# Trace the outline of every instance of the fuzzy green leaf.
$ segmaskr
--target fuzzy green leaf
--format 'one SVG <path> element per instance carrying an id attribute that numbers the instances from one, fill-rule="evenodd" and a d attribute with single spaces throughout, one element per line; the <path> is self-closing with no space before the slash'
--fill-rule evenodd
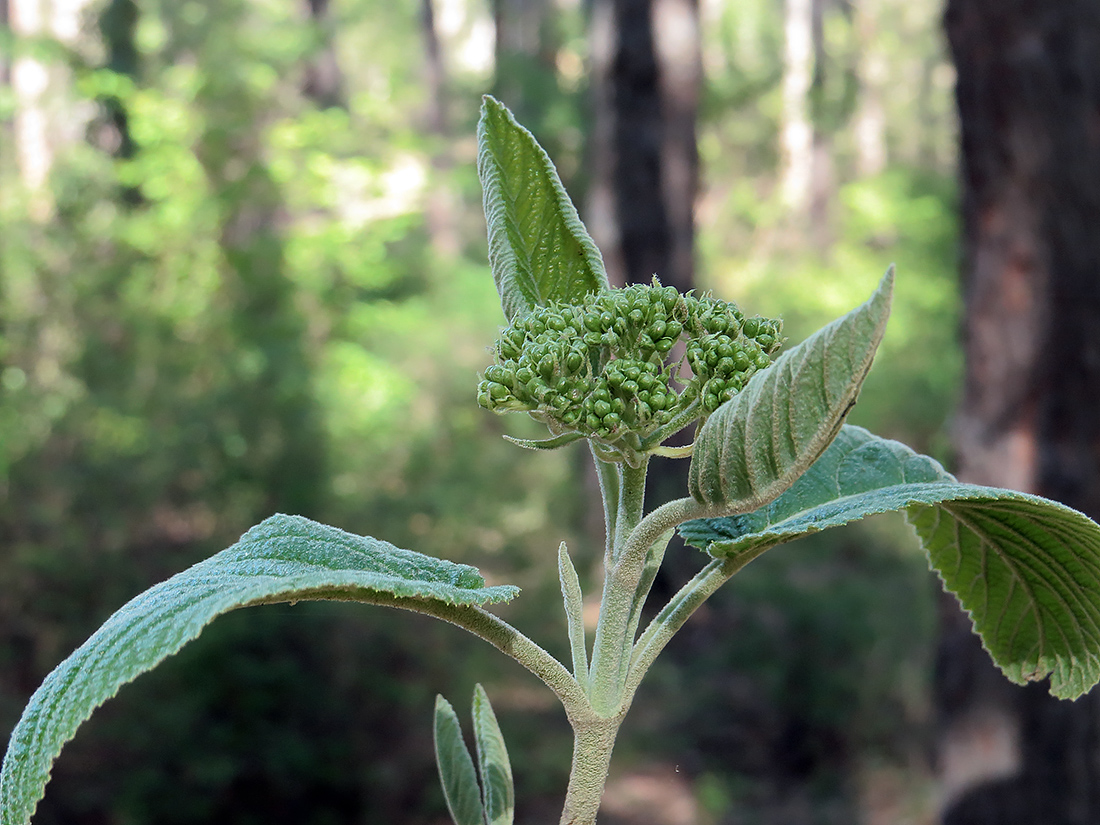
<path id="1" fill-rule="evenodd" d="M 549 302 L 579 303 L 586 294 L 609 288 L 602 257 L 579 218 L 548 155 L 525 128 L 519 125 L 506 107 L 490 96 L 484 98 L 478 130 L 478 167 L 488 231 L 490 263 L 505 315 L 509 321 Z"/>
<path id="2" fill-rule="evenodd" d="M 917 454 L 901 443 L 880 438 L 862 428 L 845 425 L 820 458 L 785 492 L 767 505 L 751 512 L 722 518 L 692 520 L 680 526 L 679 531 L 688 543 L 720 558 L 737 556 L 879 513 L 903 509 L 911 500 L 914 491 L 927 489 L 928 484 L 957 482 L 932 458 Z"/>
<path id="3" fill-rule="evenodd" d="M 483 795 L 483 806 L 487 825 L 512 825 L 514 813 L 514 789 L 512 772 L 506 746 L 496 718 L 484 689 L 479 683 L 475 687 L 472 708 L 478 763 Z"/>
<path id="4" fill-rule="evenodd" d="M 455 825 L 485 825 L 480 794 L 472 758 L 462 736 L 460 725 L 453 707 L 441 696 L 437 696 L 434 719 L 434 738 L 437 764 L 447 805 Z"/>
<path id="5" fill-rule="evenodd" d="M 959 483 L 932 459 L 917 454 L 898 442 L 881 439 L 860 428 L 846 426 L 816 463 L 776 500 L 754 512 L 738 516 L 689 522 L 680 527 L 686 540 L 717 557 L 756 555 L 775 544 L 882 512 L 901 510 L 916 530 L 934 568 L 968 613 L 989 654 L 1010 680 L 1019 683 L 1051 677 L 1051 693 L 1062 698 L 1076 698 L 1100 681 L 1100 526 L 1080 513 L 1056 502 L 1019 492 Z"/>
<path id="6" fill-rule="evenodd" d="M 299 517 L 276 515 L 250 530 L 233 546 L 137 596 L 112 615 L 82 646 L 55 668 L 31 698 L 11 737 L 0 774 L 0 825 L 24 825 L 28 823 L 48 781 L 50 768 L 60 751 L 95 708 L 116 694 L 120 687 L 161 662 L 197 636 L 216 616 L 247 605 L 308 599 L 368 600 L 381 593 L 393 598 L 394 604 L 434 601 L 457 605 L 478 605 L 509 600 L 519 591 L 513 586 L 486 587 L 477 569 L 401 549 L 377 539 L 358 536 Z"/>
<path id="7" fill-rule="evenodd" d="M 746 512 L 757 509 L 780 495 L 819 457 L 839 431 L 845 417 L 854 404 L 884 332 L 889 312 L 894 277 L 892 267 L 869 300 L 781 355 L 771 367 L 752 376 L 745 388 L 708 418 L 697 436 L 689 476 L 689 489 L 694 498 L 704 504 L 736 507 Z"/>
<path id="8" fill-rule="evenodd" d="M 581 433 L 573 432 L 568 432 L 549 439 L 539 440 L 532 440 L 515 438 L 504 434 L 504 439 L 514 444 L 527 449 L 538 450 L 550 450 L 559 448 L 570 444 L 584 437 Z"/>

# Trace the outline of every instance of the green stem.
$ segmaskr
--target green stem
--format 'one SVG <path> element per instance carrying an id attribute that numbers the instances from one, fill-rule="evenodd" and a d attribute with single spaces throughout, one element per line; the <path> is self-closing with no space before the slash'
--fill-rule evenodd
<path id="1" fill-rule="evenodd" d="M 627 639 L 635 639 L 639 625 L 644 605 L 661 565 L 674 531 L 668 529 L 652 546 L 647 553 L 642 573 L 634 595 L 631 613 L 628 624 Z"/>
<path id="2" fill-rule="evenodd" d="M 607 777 L 612 751 L 622 719 L 621 715 L 608 720 L 592 716 L 582 719 L 571 719 L 574 731 L 573 761 L 560 825 L 591 825 L 595 822 Z"/>
<path id="3" fill-rule="evenodd" d="M 597 474 L 605 516 L 605 564 L 609 564 L 614 550 L 614 541 L 620 489 L 621 485 L 619 465 L 602 460 L 597 453 L 591 440 L 589 444 Z"/>
<path id="4" fill-rule="evenodd" d="M 590 705 L 583 689 L 561 662 L 524 634 L 503 620 L 476 605 L 453 605 L 438 600 L 396 596 L 389 593 L 352 588 L 327 588 L 312 594 L 294 596 L 294 601 L 331 600 L 348 601 L 392 607 L 431 616 L 461 627 L 489 643 L 519 663 L 540 679 L 556 694 L 570 716 L 591 714 Z M 284 602 L 286 598 L 260 599 L 256 604 Z"/>
<path id="5" fill-rule="evenodd" d="M 630 702 L 642 679 L 661 651 L 702 603 L 743 567 L 775 544 L 765 544 L 733 558 L 712 560 L 675 594 L 642 634 L 634 646 L 624 691 L 625 703 Z"/>
<path id="6" fill-rule="evenodd" d="M 619 486 L 614 523 L 614 535 L 609 543 L 610 553 L 605 559 L 605 579 L 590 668 L 590 696 L 595 710 L 604 717 L 611 716 L 619 711 L 622 680 L 630 647 L 624 640 L 624 631 L 629 622 L 634 592 L 617 587 L 612 573 L 618 566 L 618 562 L 642 516 L 647 461 L 643 461 L 641 468 L 633 468 L 626 464 L 619 466 Z"/>
<path id="7" fill-rule="evenodd" d="M 617 504 L 612 559 L 613 564 L 618 559 L 631 533 L 641 520 L 643 511 L 648 461 L 647 455 L 639 468 L 635 468 L 624 463 L 621 467 L 621 485 Z"/>

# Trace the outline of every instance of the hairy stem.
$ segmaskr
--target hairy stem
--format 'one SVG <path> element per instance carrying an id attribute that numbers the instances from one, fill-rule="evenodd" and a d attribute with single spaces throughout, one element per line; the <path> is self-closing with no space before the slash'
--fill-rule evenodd
<path id="1" fill-rule="evenodd" d="M 619 474 L 620 483 L 614 520 L 615 532 L 609 543 L 611 551 L 605 562 L 605 578 L 590 670 L 590 697 L 596 712 L 606 717 L 618 712 L 625 658 L 629 655 L 629 645 L 624 643 L 622 629 L 628 624 L 633 601 L 633 592 L 617 587 L 612 574 L 628 543 L 628 539 L 642 518 L 647 461 L 638 469 L 625 464 L 620 465 Z"/>
<path id="2" fill-rule="evenodd" d="M 729 579 L 751 561 L 774 545 L 766 544 L 746 553 L 732 558 L 712 560 L 675 594 L 642 634 L 634 646 L 624 692 L 626 703 L 631 700 L 646 672 L 670 640 L 700 606 Z"/>
<path id="3" fill-rule="evenodd" d="M 588 441 L 593 458 L 599 484 L 605 517 L 605 534 L 606 538 L 605 557 L 605 564 L 609 564 L 614 550 L 614 540 L 616 528 L 616 518 L 618 510 L 618 502 L 621 484 L 619 465 L 601 459 L 594 448 L 593 441 Z"/>
<path id="4" fill-rule="evenodd" d="M 561 662 L 524 634 L 505 621 L 478 606 L 468 605 L 453 605 L 439 600 L 403 597 L 383 592 L 351 588 L 326 588 L 313 594 L 295 595 L 294 601 L 329 600 L 351 601 L 393 607 L 435 617 L 461 627 L 489 643 L 522 665 L 542 681 L 556 694 L 570 716 L 590 713 L 589 701 L 582 688 Z M 285 598 L 261 599 L 255 604 L 284 602 Z"/>
<path id="5" fill-rule="evenodd" d="M 582 720 L 572 720 L 575 735 L 572 766 L 560 825 L 593 825 L 596 821 L 615 741 L 622 719 L 621 715 L 610 719 L 592 717 Z"/>

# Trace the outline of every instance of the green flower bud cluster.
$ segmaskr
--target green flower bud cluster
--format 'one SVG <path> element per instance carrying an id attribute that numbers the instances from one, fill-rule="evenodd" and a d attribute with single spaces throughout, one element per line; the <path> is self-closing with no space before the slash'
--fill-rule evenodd
<path id="1" fill-rule="evenodd" d="M 780 344 L 780 321 L 756 317 L 746 318 L 734 304 L 706 296 L 685 295 L 654 280 L 653 286 L 637 285 L 590 294 L 580 305 L 550 304 L 517 319 L 503 331 L 494 349 L 498 363 L 488 368 L 478 388 L 478 404 L 494 412 L 525 411 L 548 426 L 553 434 L 574 433 L 594 440 L 613 450 L 647 451 L 695 420 L 706 417 L 741 389 L 753 372 L 767 367 Z M 673 351 L 682 338 L 687 348 Z"/>

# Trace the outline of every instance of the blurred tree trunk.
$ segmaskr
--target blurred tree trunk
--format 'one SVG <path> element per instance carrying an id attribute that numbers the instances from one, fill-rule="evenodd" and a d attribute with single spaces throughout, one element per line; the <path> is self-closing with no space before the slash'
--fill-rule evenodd
<path id="1" fill-rule="evenodd" d="M 1100 316 L 1100 36 L 1100 5 L 1091 0 L 1040 3 L 1029 0 L 948 0 L 944 22 L 958 71 L 957 99 L 961 125 L 963 190 L 966 388 L 955 431 L 961 477 L 968 481 L 1019 489 L 1057 499 L 1100 518 Z M 945 728 L 941 766 L 949 796 L 944 821 L 950 825 L 1041 823 L 1052 825 L 1091 825 L 1100 821 L 1100 692 L 1071 703 L 1055 701 L 1041 684 L 1017 689 L 995 675 L 963 618 L 953 605 L 945 614 L 937 687 Z"/>
<path id="2" fill-rule="evenodd" d="M 698 156 L 695 131 L 701 79 L 698 0 L 595 0 L 592 11 L 591 36 L 594 90 L 593 179 L 588 212 L 592 231 L 601 249 L 613 284 L 648 283 L 654 274 L 684 292 L 694 286 L 694 208 L 698 185 Z"/>
<path id="3" fill-rule="evenodd" d="M 46 110 L 46 96 L 49 85 L 49 68 L 44 61 L 30 55 L 23 54 L 15 56 L 11 68 L 11 87 L 14 99 L 13 134 L 15 160 L 23 185 L 30 194 L 32 214 L 41 219 L 47 217 L 51 208 L 46 183 L 53 160 L 53 148 L 49 139 L 49 126 Z M 42 0 L 8 0 L 7 14 L 13 39 L 31 39 L 45 36 L 47 32 L 46 10 Z"/>
<path id="4" fill-rule="evenodd" d="M 694 211 L 698 185 L 698 157 L 696 127 L 702 72 L 698 0 L 594 0 L 591 20 L 594 120 L 591 152 L 593 171 L 586 221 L 602 252 L 611 284 L 650 283 L 654 275 L 684 293 L 694 287 Z M 688 462 L 654 458 L 648 478 L 646 508 L 685 495 Z M 664 583 L 658 580 L 653 592 L 660 594 Z"/>
<path id="5" fill-rule="evenodd" d="M 421 0 L 421 23 L 425 52 L 425 61 L 426 77 L 429 93 L 429 111 L 428 115 L 429 127 L 433 133 L 441 135 L 445 133 L 448 120 L 447 96 L 447 74 L 435 20 L 435 14 L 433 0 Z"/>
<path id="6" fill-rule="evenodd" d="M 322 108 L 338 107 L 343 108 L 347 106 L 344 76 L 339 63 L 335 48 L 333 29 L 334 24 L 329 13 L 329 0 L 306 0 L 306 13 L 317 34 L 318 40 L 315 50 L 306 63 L 303 84 L 303 94 Z"/>
<path id="7" fill-rule="evenodd" d="M 796 219 L 806 215 L 811 201 L 813 152 L 814 139 L 809 107 L 809 94 L 813 78 L 814 56 L 814 0 L 786 0 L 784 8 L 784 65 L 782 91 L 781 155 L 780 188 L 783 202 Z"/>
<path id="8" fill-rule="evenodd" d="M 81 139 L 85 122 L 65 98 L 68 73 L 58 60 L 50 64 L 34 54 L 25 52 L 16 54 L 11 64 L 10 83 L 14 99 L 13 138 L 16 167 L 30 196 L 29 205 L 32 217 L 45 222 L 52 210 L 52 199 L 47 184 L 58 147 Z M 5 16 L 14 41 L 22 40 L 51 39 L 70 48 L 77 43 L 81 32 L 80 20 L 90 0 L 71 0 L 65 3 L 51 3 L 44 0 L 6 0 Z"/>
<path id="9" fill-rule="evenodd" d="M 495 26 L 495 65 L 494 94 L 516 114 L 518 120 L 532 128 L 545 112 L 539 111 L 556 95 L 556 61 L 558 34 L 554 19 L 556 10 L 551 0 L 493 0 L 492 6 Z"/>
<path id="10" fill-rule="evenodd" d="M 859 0 L 855 8 L 855 23 L 859 48 L 858 66 L 859 96 L 855 117 L 856 169 L 860 176 L 873 176 L 882 172 L 887 164 L 886 119 L 884 100 L 887 66 L 887 58 L 878 42 L 880 4 L 882 0 Z"/>

